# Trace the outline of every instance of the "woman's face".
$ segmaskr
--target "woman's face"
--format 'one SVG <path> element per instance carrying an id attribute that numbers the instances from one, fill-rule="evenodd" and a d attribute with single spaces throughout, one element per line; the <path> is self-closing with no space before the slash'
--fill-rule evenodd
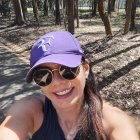
<path id="1" fill-rule="evenodd" d="M 42 91 L 44 95 L 46 95 L 52 102 L 55 107 L 62 108 L 66 108 L 71 106 L 75 104 L 82 104 L 83 98 L 84 98 L 84 94 L 85 80 L 87 75 L 89 71 L 89 65 L 87 64 L 84 64 L 80 65 L 80 71 L 76 78 L 72 80 L 67 80 L 60 76 L 59 71 L 54 71 L 53 74 L 54 75 L 53 78 L 52 82 L 48 86 L 42 87 L 41 88 Z M 58 69 L 60 65 L 54 63 L 50 63 L 48 64 L 44 64 L 41 66 L 49 68 L 50 70 L 57 69 Z"/>

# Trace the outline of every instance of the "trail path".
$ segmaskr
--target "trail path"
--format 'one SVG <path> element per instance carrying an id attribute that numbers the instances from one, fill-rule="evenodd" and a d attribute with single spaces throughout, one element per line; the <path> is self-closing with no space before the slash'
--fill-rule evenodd
<path id="1" fill-rule="evenodd" d="M 23 97 L 30 95 L 39 93 L 38 87 L 37 87 L 34 85 L 30 84 L 26 84 L 25 79 L 26 74 L 28 67 L 28 65 L 20 58 L 8 49 L 6 48 L 1 44 L 0 45 L 0 124 L 4 118 L 4 113 L 5 115 L 8 106 L 16 100 L 18 100 L 22 98 Z"/>

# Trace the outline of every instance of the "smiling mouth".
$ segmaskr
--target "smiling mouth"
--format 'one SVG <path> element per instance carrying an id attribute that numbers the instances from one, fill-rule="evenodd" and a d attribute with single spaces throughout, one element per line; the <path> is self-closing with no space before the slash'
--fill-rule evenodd
<path id="1" fill-rule="evenodd" d="M 59 96 L 63 96 L 69 94 L 72 89 L 73 88 L 68 89 L 60 92 L 54 93 Z"/>

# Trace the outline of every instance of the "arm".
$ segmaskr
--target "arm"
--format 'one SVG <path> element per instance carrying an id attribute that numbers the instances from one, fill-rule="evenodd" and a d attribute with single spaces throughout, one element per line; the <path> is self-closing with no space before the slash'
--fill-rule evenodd
<path id="1" fill-rule="evenodd" d="M 128 116 L 122 112 L 121 111 L 118 115 L 118 118 L 116 118 L 114 124 L 114 128 L 111 133 L 111 140 L 139 140 L 138 132 L 137 131 L 134 125 Z"/>
<path id="2" fill-rule="evenodd" d="M 38 107 L 37 108 L 38 103 L 37 100 L 32 98 L 33 97 L 27 97 L 23 99 L 14 103 L 8 112 L 8 114 L 6 118 L 3 122 L 0 127 L 0 140 L 24 140 L 30 131 L 32 134 L 34 130 L 34 118 L 36 111 L 37 113 Z"/>
<path id="3" fill-rule="evenodd" d="M 119 109 L 114 107 L 109 107 L 106 112 L 105 114 L 107 122 L 108 122 L 110 129 L 110 135 L 109 133 L 110 140 L 139 140 L 138 132 L 137 131 L 133 123 L 132 122 L 132 121 L 128 115 Z"/>
<path id="4" fill-rule="evenodd" d="M 24 131 L 22 135 L 21 130 L 23 128 L 20 128 L 20 131 L 18 126 L 16 126 L 17 121 L 15 121 L 11 120 L 11 116 L 7 116 L 5 120 L 0 127 L 0 140 L 24 140 L 25 136 L 22 136 L 26 134 L 25 133 Z M 18 117 L 17 120 L 19 120 Z"/>

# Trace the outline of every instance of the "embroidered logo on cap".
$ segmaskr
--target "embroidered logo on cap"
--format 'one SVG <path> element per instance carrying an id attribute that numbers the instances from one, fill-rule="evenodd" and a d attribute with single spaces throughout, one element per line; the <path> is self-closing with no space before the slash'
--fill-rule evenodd
<path id="1" fill-rule="evenodd" d="M 40 48 L 41 47 L 44 52 L 49 52 L 50 51 L 50 47 L 49 46 L 47 49 L 46 44 L 49 44 L 47 45 L 51 46 L 51 42 L 55 39 L 54 38 L 53 36 L 49 36 L 45 37 L 49 40 L 46 41 L 45 39 L 41 39 L 39 43 L 41 44 L 37 47 Z"/>
<path id="2" fill-rule="evenodd" d="M 46 43 L 47 44 L 50 46 L 51 46 L 51 41 L 54 40 L 54 36 L 52 35 L 53 36 L 49 36 L 45 37 L 49 39 L 48 40 Z"/>

